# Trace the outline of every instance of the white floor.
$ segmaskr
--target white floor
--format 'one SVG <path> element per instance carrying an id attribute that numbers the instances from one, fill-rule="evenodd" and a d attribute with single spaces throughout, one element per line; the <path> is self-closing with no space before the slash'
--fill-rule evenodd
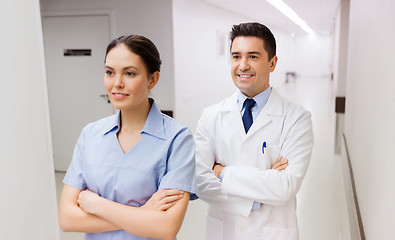
<path id="1" fill-rule="evenodd" d="M 334 155 L 335 116 L 334 107 L 335 98 L 333 84 L 329 78 L 316 78 L 312 79 L 304 78 L 299 78 L 286 84 L 284 83 L 275 86 L 282 96 L 302 105 L 312 113 L 315 142 L 311 163 L 303 184 L 298 196 L 298 218 L 300 229 L 300 240 L 338 240 L 342 239 L 342 230 L 348 226 L 342 226 L 342 214 L 345 210 L 344 199 L 344 189 L 342 185 L 342 174 L 340 158 Z M 202 240 L 204 235 L 204 214 L 206 206 L 202 201 L 198 200 L 191 203 L 182 228 L 178 237 L 179 240 Z M 61 233 L 61 240 L 76 240 L 83 239 L 82 234 L 74 233 Z M 62 186 L 61 180 L 65 174 L 60 173 L 56 173 L 58 193 Z"/>

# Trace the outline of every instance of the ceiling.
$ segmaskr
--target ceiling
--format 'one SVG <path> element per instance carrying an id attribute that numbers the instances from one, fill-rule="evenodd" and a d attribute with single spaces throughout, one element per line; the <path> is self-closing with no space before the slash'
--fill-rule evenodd
<path id="1" fill-rule="evenodd" d="M 265 0 L 204 0 L 207 2 L 218 7 L 231 11 L 250 18 L 253 20 L 260 22 L 270 27 L 273 27 L 290 33 L 299 34 L 307 34 L 300 27 L 295 24 Z M 330 34 L 334 31 L 335 19 L 339 3 L 340 0 L 282 0 L 299 15 L 316 34 Z"/>

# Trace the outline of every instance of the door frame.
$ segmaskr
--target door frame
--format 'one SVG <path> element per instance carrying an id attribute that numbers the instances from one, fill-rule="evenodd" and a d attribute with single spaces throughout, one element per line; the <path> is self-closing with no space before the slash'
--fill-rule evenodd
<path id="1" fill-rule="evenodd" d="M 86 16 L 108 16 L 109 22 L 109 26 L 110 38 L 111 40 L 115 38 L 115 21 L 114 10 L 108 9 L 104 9 L 102 10 L 75 10 L 55 11 L 44 11 L 40 14 L 42 14 L 41 18 L 48 17 L 67 17 Z"/>
<path id="2" fill-rule="evenodd" d="M 100 16 L 104 16 L 108 17 L 109 24 L 109 28 L 110 40 L 114 39 L 115 37 L 115 22 L 114 11 L 109 9 L 105 9 L 101 10 L 77 10 L 55 11 L 45 11 L 41 12 L 41 18 L 43 23 L 44 18 L 49 17 L 83 17 Z M 52 140 L 52 125 L 50 122 L 50 131 L 49 133 Z M 55 162 L 54 164 L 54 171 L 56 172 L 60 172 L 65 173 L 65 171 L 61 170 L 56 170 L 55 167 Z M 53 144 L 51 144 L 51 150 L 53 157 L 55 153 L 53 150 Z M 50 109 L 48 104 L 49 113 L 48 117 L 50 118 Z M 48 76 L 47 75 L 47 71 L 45 68 L 45 76 Z M 48 82 L 48 78 L 46 77 L 46 85 L 48 85 L 47 80 Z M 54 157 L 52 160 L 55 161 Z M 49 96 L 48 98 L 48 103 L 49 101 Z M 43 41 L 44 45 L 46 44 Z M 114 107 L 113 110 L 114 112 Z"/>

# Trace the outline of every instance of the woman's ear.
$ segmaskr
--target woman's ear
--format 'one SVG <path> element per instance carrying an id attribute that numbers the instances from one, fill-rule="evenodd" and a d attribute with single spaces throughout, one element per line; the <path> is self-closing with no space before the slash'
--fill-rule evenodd
<path id="1" fill-rule="evenodd" d="M 151 75 L 149 81 L 148 89 L 150 89 L 150 90 L 154 88 L 154 87 L 157 83 L 159 79 L 160 73 L 161 72 L 157 71 L 152 74 Z"/>

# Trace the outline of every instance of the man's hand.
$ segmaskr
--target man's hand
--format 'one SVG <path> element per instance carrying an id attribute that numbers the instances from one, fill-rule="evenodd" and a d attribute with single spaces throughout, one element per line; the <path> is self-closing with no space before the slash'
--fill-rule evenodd
<path id="1" fill-rule="evenodd" d="M 219 178 L 220 178 L 220 175 L 222 171 L 225 167 L 220 164 L 216 163 L 215 163 L 212 169 L 213 169 L 214 172 L 216 177 Z"/>
<path id="2" fill-rule="evenodd" d="M 184 194 L 184 192 L 176 189 L 160 189 L 151 196 L 151 198 L 140 208 L 144 208 L 154 210 L 165 211 L 174 206 L 176 202 L 182 198 Z"/>
<path id="3" fill-rule="evenodd" d="M 288 165 L 288 159 L 286 159 L 281 156 L 275 161 L 275 162 L 272 167 L 272 169 L 280 171 L 283 171 Z"/>

